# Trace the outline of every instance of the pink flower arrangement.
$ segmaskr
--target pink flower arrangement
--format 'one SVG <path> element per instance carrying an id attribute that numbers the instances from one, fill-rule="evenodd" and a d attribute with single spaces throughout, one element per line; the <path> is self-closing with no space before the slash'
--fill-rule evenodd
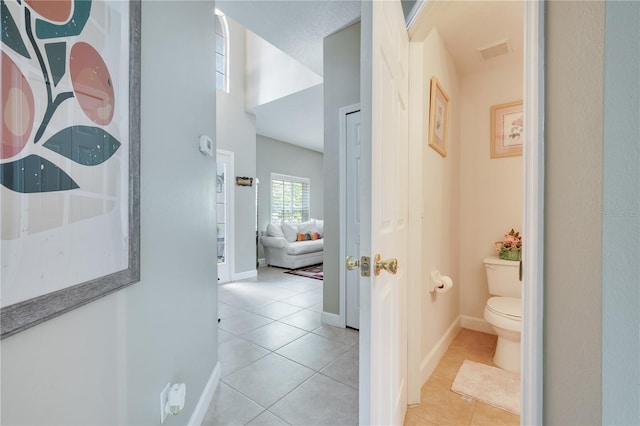
<path id="1" fill-rule="evenodd" d="M 521 258 L 522 236 L 512 228 L 511 231 L 504 236 L 504 240 L 496 242 L 495 246 L 500 258 L 507 260 L 520 260 Z"/>

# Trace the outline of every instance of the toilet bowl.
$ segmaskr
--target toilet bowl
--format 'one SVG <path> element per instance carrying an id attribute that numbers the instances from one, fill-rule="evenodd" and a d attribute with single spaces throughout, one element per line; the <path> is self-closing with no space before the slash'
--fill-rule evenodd
<path id="1" fill-rule="evenodd" d="M 502 260 L 495 256 L 491 256 L 484 259 L 490 297 L 487 302 L 484 312 L 484 318 L 492 327 L 498 337 L 496 348 L 493 361 L 497 366 L 505 370 L 516 372 L 520 372 L 520 367 L 521 304 L 521 283 L 518 276 L 519 262 L 515 261 Z"/>
<path id="2" fill-rule="evenodd" d="M 496 348 L 493 361 L 497 366 L 505 370 L 516 372 L 520 372 L 521 322 L 521 301 L 519 298 L 507 297 L 491 297 L 487 302 L 484 312 L 484 319 L 491 325 L 498 337 Z"/>

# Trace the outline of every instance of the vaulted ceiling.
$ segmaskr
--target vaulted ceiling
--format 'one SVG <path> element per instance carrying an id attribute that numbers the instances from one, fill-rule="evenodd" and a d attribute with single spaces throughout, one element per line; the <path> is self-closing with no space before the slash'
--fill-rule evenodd
<path id="1" fill-rule="evenodd" d="M 460 77 L 514 61 L 522 61 L 524 1 L 482 1 L 431 0 L 424 4 L 428 11 L 409 32 L 415 42 L 423 39 L 432 28 L 437 28 L 455 62 Z M 360 16 L 360 1 L 302 0 L 291 1 L 255 0 L 220 0 L 215 3 L 224 13 L 306 66 L 319 75 L 323 74 L 322 58 L 324 37 L 358 20 Z M 319 151 L 323 150 L 322 90 L 317 86 L 261 106 L 256 111 L 257 133 Z M 513 52 L 504 57 L 483 61 L 477 50 L 502 40 L 509 40 Z M 300 117 L 302 104 L 307 106 L 305 115 Z"/>
<path id="2" fill-rule="evenodd" d="M 360 1 L 343 0 L 339 1 L 313 0 L 285 0 L 281 1 L 265 0 L 220 0 L 216 2 L 216 7 L 241 24 L 309 68 L 317 74 L 322 76 L 323 72 L 323 38 L 356 21 L 360 18 Z"/>

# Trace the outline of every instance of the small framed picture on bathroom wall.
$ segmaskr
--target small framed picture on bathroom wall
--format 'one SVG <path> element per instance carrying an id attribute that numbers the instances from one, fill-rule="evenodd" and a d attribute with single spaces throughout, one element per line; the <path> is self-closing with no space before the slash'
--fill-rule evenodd
<path id="1" fill-rule="evenodd" d="M 431 78 L 429 118 L 429 140 L 427 144 L 443 157 L 447 157 L 447 135 L 449 116 L 449 98 L 435 76 Z"/>
<path id="2" fill-rule="evenodd" d="M 490 112 L 490 158 L 498 158 L 516 156 L 521 156 L 524 138 L 523 129 L 523 106 L 522 101 L 508 103 L 492 106 Z"/>

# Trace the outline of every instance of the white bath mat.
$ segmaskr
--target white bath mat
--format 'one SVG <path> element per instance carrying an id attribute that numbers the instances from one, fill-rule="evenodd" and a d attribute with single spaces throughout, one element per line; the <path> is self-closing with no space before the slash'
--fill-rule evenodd
<path id="1" fill-rule="evenodd" d="M 455 392 L 472 398 L 519 415 L 520 413 L 520 378 L 518 373 L 511 372 L 487 365 L 465 360 L 459 370 L 452 385 L 451 390 Z"/>

